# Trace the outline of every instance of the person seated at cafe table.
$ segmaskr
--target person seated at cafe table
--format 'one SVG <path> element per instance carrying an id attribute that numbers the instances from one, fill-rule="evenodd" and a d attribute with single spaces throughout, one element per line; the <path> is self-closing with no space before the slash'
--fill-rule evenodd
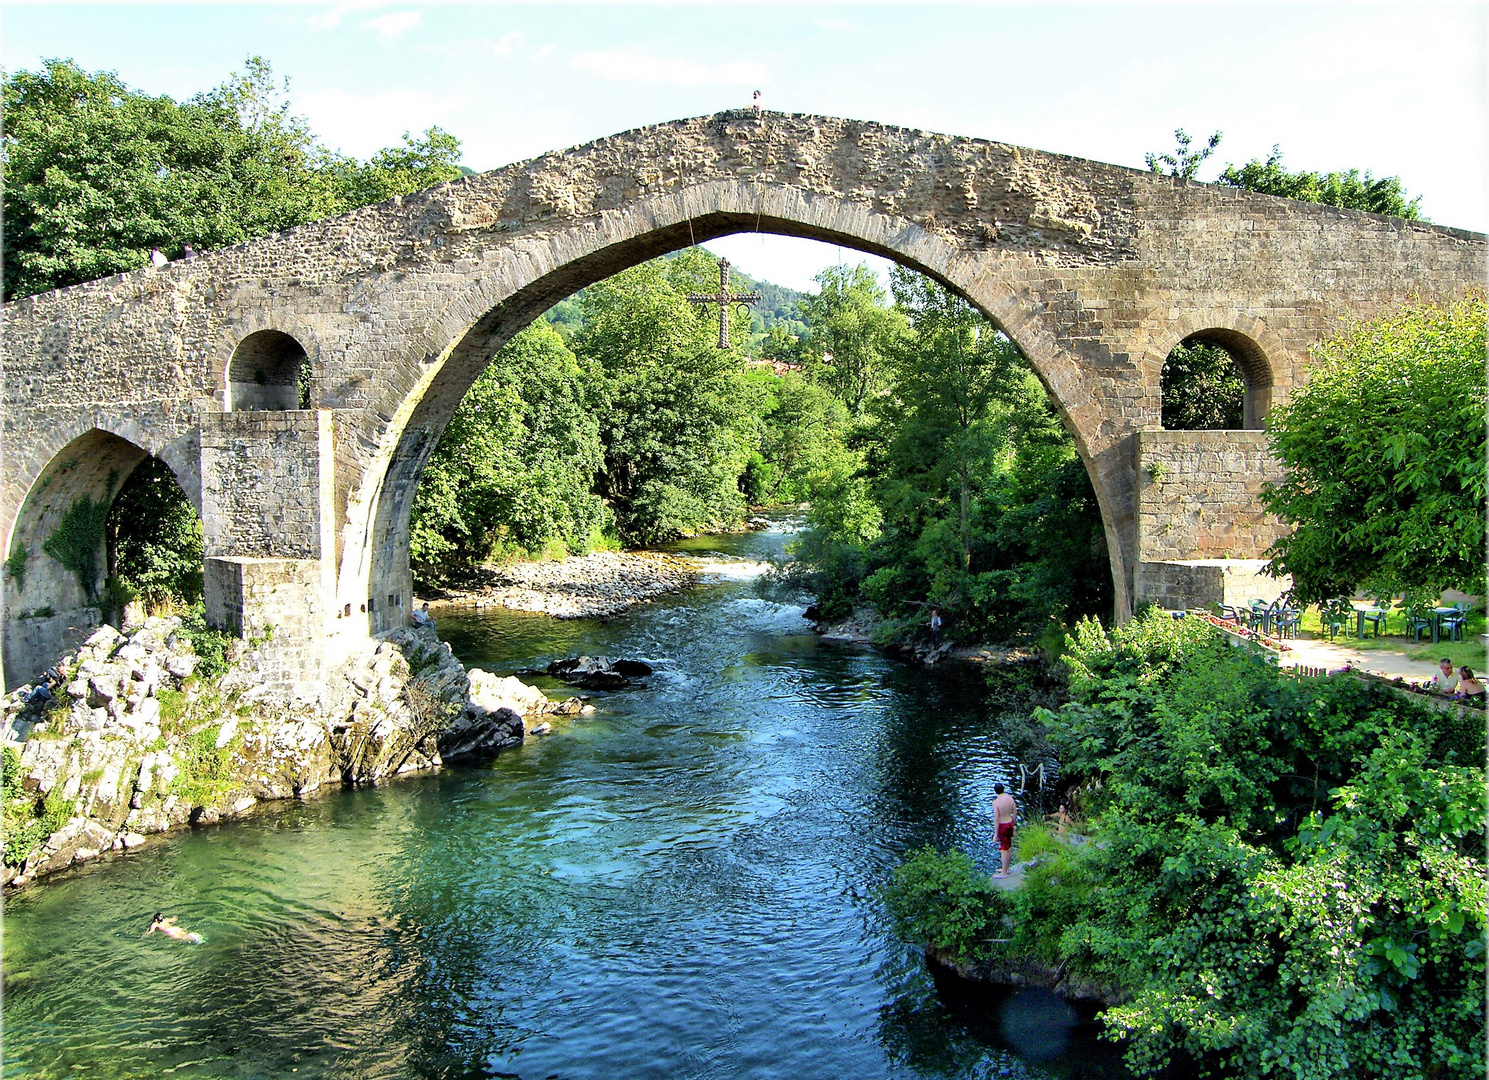
<path id="1" fill-rule="evenodd" d="M 1454 694 L 1458 689 L 1460 678 L 1450 658 L 1444 657 L 1439 662 L 1439 669 L 1433 680 L 1434 687 L 1440 694 Z"/>
<path id="2" fill-rule="evenodd" d="M 1486 696 L 1486 687 L 1476 679 L 1471 668 L 1465 665 L 1459 669 L 1460 680 L 1459 689 L 1457 696 L 1467 700 L 1478 699 L 1483 700 Z"/>

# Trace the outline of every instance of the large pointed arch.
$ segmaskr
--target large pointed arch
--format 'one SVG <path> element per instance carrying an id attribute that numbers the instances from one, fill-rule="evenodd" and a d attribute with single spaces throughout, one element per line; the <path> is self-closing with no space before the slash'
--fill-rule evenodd
<path id="1" fill-rule="evenodd" d="M 1062 343 L 1021 290 L 1017 276 L 998 273 L 915 224 L 893 216 L 866 212 L 860 204 L 782 187 L 733 183 L 684 189 L 639 206 L 623 219 L 607 220 L 605 229 L 583 226 L 558 234 L 506 273 L 482 277 L 452 297 L 430 319 L 396 372 L 381 408 L 392 418 L 360 489 L 343 493 L 352 508 L 340 544 L 339 605 L 364 603 L 367 597 L 412 595 L 407 553 L 409 520 L 417 482 L 440 433 L 473 382 L 504 342 L 558 301 L 584 287 L 658 255 L 749 227 L 753 231 L 815 239 L 885 257 L 929 275 L 970 302 L 1013 340 L 1047 388 L 1088 469 L 1103 513 L 1119 606 L 1130 606 L 1121 523 L 1132 515 L 1119 486 L 1103 482 L 1112 465 L 1099 428 L 1101 411 L 1076 354 Z M 394 626 L 401 612 L 387 604 L 371 622 L 374 632 Z"/>

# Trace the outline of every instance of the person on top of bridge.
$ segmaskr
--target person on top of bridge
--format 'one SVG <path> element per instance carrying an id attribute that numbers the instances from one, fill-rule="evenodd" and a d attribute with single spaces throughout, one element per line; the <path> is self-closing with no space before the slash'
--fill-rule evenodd
<path id="1" fill-rule="evenodd" d="M 157 268 L 164 267 L 170 261 L 161 251 L 158 247 L 152 247 L 150 252 L 149 259 L 152 265 Z"/>

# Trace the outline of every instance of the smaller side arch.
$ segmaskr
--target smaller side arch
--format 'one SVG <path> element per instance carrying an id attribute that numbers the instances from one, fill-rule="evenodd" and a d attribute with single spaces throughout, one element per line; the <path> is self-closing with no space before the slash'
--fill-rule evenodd
<path id="1" fill-rule="evenodd" d="M 1174 349 L 1181 345 L 1209 344 L 1222 349 L 1234 359 L 1245 383 L 1242 428 L 1248 430 L 1264 429 L 1266 417 L 1280 389 L 1289 383 L 1284 374 L 1286 351 L 1280 340 L 1258 319 L 1232 312 L 1192 313 L 1171 324 L 1170 331 L 1149 355 L 1147 364 L 1155 389 L 1159 386 L 1164 366 Z M 1157 395 L 1161 412 L 1161 390 Z"/>
<path id="2" fill-rule="evenodd" d="M 96 426 L 69 441 L 53 454 L 26 494 L 7 539 L 3 615 L 3 661 L 6 689 L 35 675 L 64 652 L 80 643 L 102 619 L 102 588 L 107 569 L 104 523 L 110 505 L 133 470 L 151 455 L 141 444 Z"/>
<path id="3" fill-rule="evenodd" d="M 308 380 L 302 380 L 309 362 L 308 352 L 296 337 L 277 329 L 264 329 L 249 334 L 237 343 L 225 368 L 224 411 L 285 411 L 307 407 Z"/>

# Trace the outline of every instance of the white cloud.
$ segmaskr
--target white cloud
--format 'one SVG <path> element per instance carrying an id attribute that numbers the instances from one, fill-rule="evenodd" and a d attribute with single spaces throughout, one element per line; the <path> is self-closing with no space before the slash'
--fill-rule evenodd
<path id="1" fill-rule="evenodd" d="M 551 54 L 556 47 L 550 43 L 542 46 L 535 52 L 534 59 L 541 59 Z"/>
<path id="2" fill-rule="evenodd" d="M 403 11 L 386 14 L 366 21 L 361 25 L 376 32 L 385 40 L 390 41 L 398 37 L 421 22 L 420 13 L 413 11 Z"/>
<path id="3" fill-rule="evenodd" d="M 499 56 L 510 56 L 523 36 L 519 30 L 504 35 L 497 41 L 491 44 L 491 51 Z"/>
<path id="4" fill-rule="evenodd" d="M 457 126 L 453 121 L 460 108 L 459 99 L 452 97 L 438 98 L 419 90 L 391 90 L 369 95 L 351 94 L 336 87 L 307 96 L 298 102 L 295 110 L 304 114 L 315 132 L 329 145 L 341 152 L 365 159 L 383 148 L 400 144 L 404 132 L 422 132 L 433 124 L 454 131 Z"/>
<path id="5" fill-rule="evenodd" d="M 732 85 L 761 85 L 769 82 L 769 77 L 763 64 L 739 61 L 710 66 L 689 61 L 657 58 L 639 49 L 593 51 L 580 54 L 573 59 L 572 66 L 609 79 L 688 86 L 711 84 Z"/>
<path id="6" fill-rule="evenodd" d="M 351 13 L 373 9 L 383 5 L 384 0 L 344 0 L 329 7 L 321 13 L 308 16 L 305 21 L 312 27 L 325 30 L 335 30 L 339 25 L 343 17 Z"/>

